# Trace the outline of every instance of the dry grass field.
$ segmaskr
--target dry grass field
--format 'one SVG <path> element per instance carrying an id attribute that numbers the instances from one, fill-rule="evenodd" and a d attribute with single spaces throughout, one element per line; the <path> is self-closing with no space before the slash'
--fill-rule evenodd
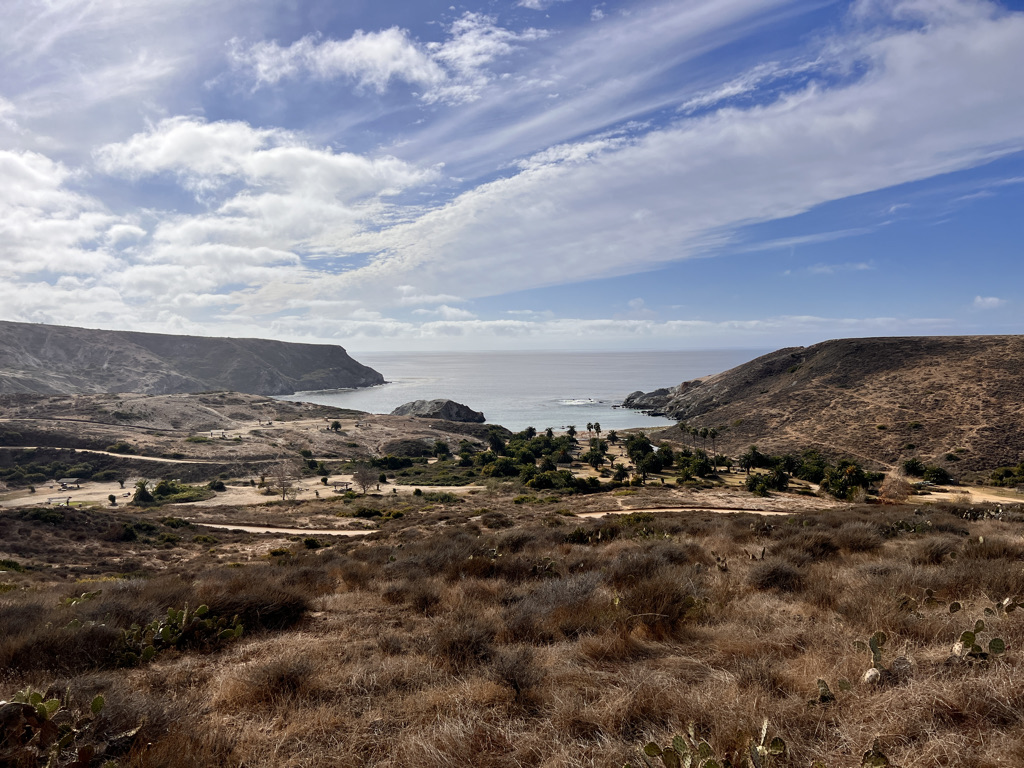
<path id="1" fill-rule="evenodd" d="M 1024 764 L 1024 613 L 1002 602 L 1024 596 L 1024 513 L 1018 507 L 835 505 L 815 512 L 811 498 L 776 495 L 771 501 L 793 515 L 717 514 L 695 510 L 582 518 L 597 497 L 533 496 L 495 484 L 476 495 L 422 500 L 362 538 L 269 537 L 184 526 L 170 511 L 24 508 L 0 514 L 0 699 L 10 700 L 30 688 L 61 704 L 48 718 L 69 738 L 63 750 L 48 743 L 46 723 L 16 702 L 0 708 L 0 766 L 70 766 L 402 766 L 567 767 L 663 764 L 641 750 L 689 729 L 707 741 L 720 765 L 747 766 L 751 739 L 782 737 L 788 750 L 763 762 L 775 766 L 859 766 L 874 742 L 892 766 L 1007 766 Z M 650 487 L 629 503 L 668 507 L 677 491 Z M 990 656 L 952 647 L 979 619 L 985 623 L 974 639 Z M 866 644 L 879 630 L 887 636 L 876 661 Z M 106 703 L 95 715 L 88 708 L 99 693 Z"/>

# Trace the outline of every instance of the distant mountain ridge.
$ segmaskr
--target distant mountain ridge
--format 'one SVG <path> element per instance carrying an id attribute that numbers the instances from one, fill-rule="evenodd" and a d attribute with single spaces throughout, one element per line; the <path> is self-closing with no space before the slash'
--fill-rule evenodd
<path id="1" fill-rule="evenodd" d="M 122 331 L 112 331 L 0 321 L 0 393 L 64 394 L 132 392 L 146 394 L 166 394 L 224 390 L 263 395 L 285 395 L 306 390 L 365 387 L 385 383 L 382 374 L 352 359 L 340 345 L 287 343 L 275 340 L 185 336 Z"/>
<path id="2" fill-rule="evenodd" d="M 774 452 L 813 448 L 860 458 L 874 464 L 893 466 L 910 457 L 944 466 L 953 473 L 1019 463 L 1024 457 L 1024 336 L 965 336 L 961 337 L 897 337 L 829 340 L 812 346 L 781 349 L 724 372 L 649 393 L 634 392 L 623 405 L 680 420 L 694 427 L 719 428 L 718 449 L 741 451 L 751 444 Z M 672 427 L 667 434 L 678 437 L 678 427 Z"/>

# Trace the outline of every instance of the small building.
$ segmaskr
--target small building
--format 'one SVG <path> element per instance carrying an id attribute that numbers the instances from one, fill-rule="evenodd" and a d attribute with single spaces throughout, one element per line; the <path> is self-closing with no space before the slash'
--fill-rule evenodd
<path id="1" fill-rule="evenodd" d="M 61 490 L 69 490 L 73 485 L 76 489 L 80 488 L 81 479 L 77 478 L 63 478 L 56 481 Z"/>

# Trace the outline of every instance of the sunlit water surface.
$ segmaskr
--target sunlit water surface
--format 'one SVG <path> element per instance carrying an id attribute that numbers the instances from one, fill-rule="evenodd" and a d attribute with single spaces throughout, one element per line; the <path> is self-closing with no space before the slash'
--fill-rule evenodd
<path id="1" fill-rule="evenodd" d="M 560 429 L 572 424 L 581 430 L 588 423 L 599 422 L 603 430 L 672 425 L 673 421 L 617 407 L 633 390 L 649 391 L 729 369 L 762 354 L 761 350 L 731 350 L 663 352 L 599 352 L 364 353 L 353 356 L 382 373 L 389 383 L 366 389 L 305 392 L 284 398 L 377 413 L 390 413 L 395 407 L 412 400 L 448 398 L 483 412 L 489 421 L 517 431 L 529 426 Z"/>

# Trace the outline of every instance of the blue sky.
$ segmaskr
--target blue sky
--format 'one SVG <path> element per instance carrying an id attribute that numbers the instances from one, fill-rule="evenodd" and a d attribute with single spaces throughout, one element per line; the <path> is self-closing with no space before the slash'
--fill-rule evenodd
<path id="1" fill-rule="evenodd" d="M 1024 319 L 1024 3 L 980 0 L 707 0 L 644 1 L 503 0 L 469 3 L 296 0 L 26 0 L 6 9 L 0 46 L 0 319 L 105 328 L 337 342 L 354 351 L 425 349 L 610 349 L 771 348 L 847 336 L 1020 333 Z"/>

